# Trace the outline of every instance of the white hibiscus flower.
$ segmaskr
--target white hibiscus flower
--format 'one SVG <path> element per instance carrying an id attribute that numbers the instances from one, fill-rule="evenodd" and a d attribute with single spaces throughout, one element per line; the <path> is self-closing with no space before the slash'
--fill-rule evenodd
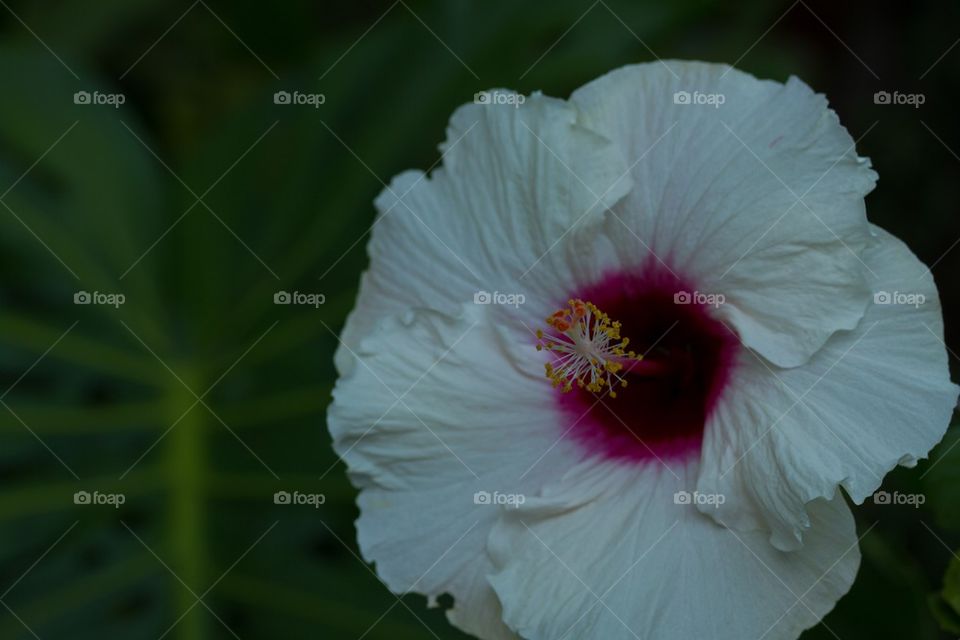
<path id="1" fill-rule="evenodd" d="M 824 99 L 794 77 L 785 84 L 761 80 L 719 64 L 667 62 L 621 68 L 581 88 L 567 101 L 538 95 L 466 105 L 452 115 L 440 169 L 400 174 L 376 201 L 380 214 L 369 245 L 371 261 L 336 357 L 340 376 L 328 418 L 335 445 L 360 491 L 358 533 L 361 551 L 392 591 L 454 596 L 449 620 L 479 638 L 791 639 L 820 620 L 850 587 L 859 565 L 858 536 L 841 488 L 860 504 L 895 465 L 915 465 L 943 436 L 958 394 L 948 375 L 937 292 L 931 274 L 900 241 L 866 221 L 864 200 L 876 177 Z M 879 304 L 874 292 L 922 294 L 921 305 Z"/>

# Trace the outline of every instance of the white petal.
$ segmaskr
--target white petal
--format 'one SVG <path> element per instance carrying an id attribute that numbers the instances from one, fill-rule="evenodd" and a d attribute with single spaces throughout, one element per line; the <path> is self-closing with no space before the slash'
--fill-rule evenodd
<path id="1" fill-rule="evenodd" d="M 878 277 L 871 284 L 877 293 L 921 294 L 925 302 L 916 307 L 905 304 L 872 304 L 857 329 L 835 335 L 807 365 L 784 371 L 745 352 L 730 387 L 706 430 L 700 491 L 725 493 L 730 498 L 718 513 L 725 521 L 739 527 L 765 527 L 772 532 L 771 542 L 783 550 L 799 547 L 807 523 L 806 503 L 821 497 L 832 497 L 840 484 L 858 504 L 878 488 L 884 475 L 898 464 L 911 466 L 943 438 L 958 397 L 958 388 L 950 382 L 939 299 L 931 274 L 900 240 L 875 227 L 876 241 L 863 255 Z"/>
<path id="2" fill-rule="evenodd" d="M 497 569 L 490 580 L 504 605 L 504 621 L 528 640 L 632 640 L 674 640 L 678 638 L 711 638 L 715 640 L 794 640 L 802 630 L 818 622 L 851 586 L 860 560 L 853 519 L 842 498 L 813 505 L 810 541 L 802 550 L 788 554 L 773 549 L 762 532 L 737 532 L 721 527 L 690 504 L 676 504 L 673 496 L 695 478 L 695 465 L 676 477 L 661 467 L 640 468 L 584 464 L 546 492 L 544 497 L 532 500 L 505 515 L 491 533 L 489 548 Z"/>
<path id="3" fill-rule="evenodd" d="M 505 506 L 475 503 L 476 491 L 509 495 L 532 493 L 554 469 L 565 469 L 576 462 L 579 452 L 561 436 L 550 405 L 551 397 L 532 343 L 520 345 L 532 355 L 514 362 L 517 345 L 506 342 L 491 318 L 491 308 L 470 304 L 458 320 L 427 310 L 387 320 L 376 334 L 360 341 L 355 350 L 358 360 L 352 371 L 338 381 L 328 419 L 337 453 L 346 461 L 351 479 L 361 489 L 358 539 L 364 558 L 375 563 L 379 575 L 394 592 L 416 591 L 432 598 L 449 591 L 456 600 L 449 618 L 462 629 L 486 639 L 511 637 L 500 620 L 499 603 L 485 579 L 491 568 L 484 548 L 489 529 Z"/>
<path id="4" fill-rule="evenodd" d="M 836 331 L 855 327 L 869 299 L 864 266 L 858 255 L 869 236 L 862 197 L 873 188 L 875 177 L 867 162 L 857 157 L 852 140 L 826 102 L 795 77 L 784 84 L 760 80 L 724 65 L 668 61 L 625 67 L 593 81 L 573 94 L 571 101 L 581 107 L 590 126 L 623 146 L 635 180 L 632 192 L 615 206 L 607 227 L 618 251 L 608 266 L 648 263 L 651 253 L 702 292 L 725 295 L 724 311 L 746 344 L 781 366 L 801 365 Z M 723 96 L 723 105 L 675 104 L 675 93 Z"/>
<path id="5" fill-rule="evenodd" d="M 450 312 L 481 290 L 523 294 L 537 317 L 544 317 L 566 298 L 578 264 L 565 253 L 570 227 L 601 223 L 595 212 L 606 209 L 627 192 L 632 184 L 620 148 L 578 123 L 579 114 L 571 104 L 535 94 L 518 107 L 501 104 L 469 104 L 458 109 L 452 117 L 443 149 L 443 165 L 428 177 L 420 172 L 406 172 L 397 176 L 375 201 L 380 215 L 374 227 L 369 248 L 371 267 L 363 279 L 357 305 L 348 321 L 343 338 L 350 346 L 374 328 L 378 319 L 407 308 L 424 307 Z M 351 366 L 348 354 L 342 351 L 336 357 L 342 371 Z"/>

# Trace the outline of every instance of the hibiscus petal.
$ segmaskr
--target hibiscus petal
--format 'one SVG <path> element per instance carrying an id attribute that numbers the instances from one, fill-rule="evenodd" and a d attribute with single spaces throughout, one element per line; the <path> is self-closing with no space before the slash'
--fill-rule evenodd
<path id="1" fill-rule="evenodd" d="M 923 304 L 871 304 L 856 330 L 838 333 L 803 367 L 783 370 L 745 351 L 731 385 L 707 428 L 702 454 L 703 466 L 698 486 L 701 491 L 725 493 L 729 499 L 717 512 L 724 521 L 739 527 L 764 527 L 772 531 L 771 541 L 781 549 L 797 549 L 808 524 L 807 503 L 820 497 L 832 497 L 840 484 L 858 504 L 877 489 L 886 473 L 899 464 L 911 466 L 942 439 L 958 397 L 958 388 L 950 382 L 938 294 L 931 274 L 901 241 L 875 226 L 876 241 L 862 256 L 877 276 L 870 284 L 876 293 L 922 295 Z"/>
<path id="2" fill-rule="evenodd" d="M 566 469 L 578 459 L 571 443 L 561 440 L 545 389 L 541 365 L 531 358 L 519 363 L 511 359 L 511 348 L 490 318 L 490 307 L 468 305 L 459 319 L 426 310 L 388 319 L 377 333 L 361 341 L 353 351 L 358 362 L 351 373 L 338 380 L 328 420 L 336 451 L 347 463 L 352 481 L 360 488 L 358 538 L 363 557 L 377 565 L 378 574 L 394 593 L 416 591 L 432 598 L 449 591 L 456 600 L 449 618 L 464 630 L 489 639 L 512 637 L 500 620 L 499 602 L 485 579 L 491 568 L 485 549 L 486 535 L 505 506 L 474 499 L 478 491 L 493 495 L 532 494 L 556 468 Z"/>
<path id="3" fill-rule="evenodd" d="M 516 107 L 503 104 L 470 104 L 460 107 L 451 118 L 443 151 L 443 164 L 428 177 L 421 172 L 405 172 L 396 177 L 375 201 L 380 215 L 373 229 L 368 253 L 375 258 L 362 281 L 358 301 L 342 336 L 351 345 L 375 328 L 378 318 L 420 305 L 450 312 L 479 290 L 521 293 L 536 317 L 544 317 L 567 295 L 566 284 L 574 280 L 579 263 L 566 252 L 571 228 L 600 224 L 598 212 L 612 205 L 631 188 L 631 179 L 619 147 L 578 123 L 578 110 L 569 103 L 535 94 Z M 340 352 L 336 361 L 343 371 L 351 366 L 347 353 Z M 516 96 L 500 89 L 497 94 Z"/>
<path id="4" fill-rule="evenodd" d="M 526 639 L 669 640 L 685 638 L 792 640 L 804 629 L 816 624 L 852 585 L 860 559 L 852 515 L 842 498 L 812 504 L 809 542 L 802 550 L 788 554 L 773 549 L 762 532 L 737 532 L 718 526 L 691 504 L 677 504 L 674 493 L 690 487 L 695 477 L 695 466 L 674 475 L 661 467 L 643 468 L 587 463 L 571 471 L 563 480 L 546 489 L 542 498 L 535 498 L 506 514 L 491 532 L 489 549 L 497 569 L 490 581 L 504 604 L 504 621 Z"/>
<path id="5" fill-rule="evenodd" d="M 876 174 L 855 154 L 854 143 L 824 99 L 794 77 L 785 84 L 758 79 L 724 65 L 667 61 L 620 68 L 575 91 L 570 100 L 582 108 L 588 125 L 622 145 L 633 172 L 634 189 L 615 206 L 607 227 L 618 253 L 601 267 L 609 269 L 648 263 L 651 255 L 694 283 L 701 292 L 725 295 L 724 312 L 746 345 L 782 367 L 802 364 L 836 331 L 855 327 L 868 303 L 867 268 L 858 255 L 869 237 L 863 198 L 873 187 Z M 722 96 L 722 104 L 694 104 L 698 96 Z"/>

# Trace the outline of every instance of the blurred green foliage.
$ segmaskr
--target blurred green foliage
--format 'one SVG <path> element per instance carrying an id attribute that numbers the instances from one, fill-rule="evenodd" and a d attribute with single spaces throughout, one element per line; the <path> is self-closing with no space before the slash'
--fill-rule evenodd
<path id="1" fill-rule="evenodd" d="M 944 581 L 943 590 L 938 594 L 931 595 L 931 607 L 944 630 L 955 634 L 960 632 L 960 560 L 954 558 L 950 562 Z"/>
<path id="2" fill-rule="evenodd" d="M 627 1 L 261 3 L 57 0 L 41 4 L 6 0 L 0 10 L 0 226 L 0 373 L 0 483 L 0 638 L 230 638 L 463 638 L 417 595 L 396 600 L 356 556 L 353 493 L 330 447 L 322 419 L 334 379 L 331 357 L 363 267 L 373 197 L 398 170 L 432 165 L 450 112 L 480 89 L 501 86 L 561 96 L 617 65 L 661 57 L 727 61 L 764 78 L 798 75 L 827 96 L 882 177 L 868 204 L 871 218 L 903 238 L 934 269 L 944 300 L 949 345 L 957 345 L 959 224 L 956 193 L 960 131 L 955 117 L 960 49 L 954 49 L 960 6 L 933 3 L 641 2 Z M 892 474 L 884 488 L 927 494 L 923 508 L 857 506 L 864 562 L 854 590 L 808 638 L 939 637 L 937 619 L 956 635 L 958 592 L 960 450 L 955 433 L 928 463 Z M 276 290 L 322 292 L 327 302 L 320 309 L 272 304 Z M 925 93 L 921 109 L 874 105 L 878 90 Z M 275 105 L 271 96 L 278 90 L 324 93 L 321 107 Z M 326 495 L 320 509 L 274 504 L 273 493 L 284 490 Z M 72 296 L 78 291 L 123 292 L 123 306 L 74 305 Z M 73 104 L 75 91 L 124 94 L 120 108 Z M 76 491 L 125 494 L 123 506 L 73 504 Z"/>

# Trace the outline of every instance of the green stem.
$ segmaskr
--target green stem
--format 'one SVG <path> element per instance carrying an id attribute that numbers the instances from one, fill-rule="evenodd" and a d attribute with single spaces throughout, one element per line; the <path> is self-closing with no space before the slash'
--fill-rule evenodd
<path id="1" fill-rule="evenodd" d="M 205 435 L 204 411 L 191 411 L 169 434 L 166 453 L 166 464 L 171 492 L 168 522 L 168 535 L 172 545 L 172 567 L 180 579 L 195 593 L 202 594 L 206 588 L 204 583 L 207 553 L 205 546 L 205 522 L 203 504 L 205 493 Z M 177 636 L 183 640 L 202 640 L 206 635 L 206 621 L 201 608 L 194 607 L 176 627 Z M 177 419 L 195 399 L 185 387 L 174 380 L 169 394 L 171 422 Z M 173 592 L 177 594 L 175 609 L 177 613 L 188 610 L 195 602 L 194 596 L 180 584 L 176 577 L 170 576 L 174 582 Z M 195 373 L 182 366 L 184 382 L 192 388 L 203 388 Z"/>

